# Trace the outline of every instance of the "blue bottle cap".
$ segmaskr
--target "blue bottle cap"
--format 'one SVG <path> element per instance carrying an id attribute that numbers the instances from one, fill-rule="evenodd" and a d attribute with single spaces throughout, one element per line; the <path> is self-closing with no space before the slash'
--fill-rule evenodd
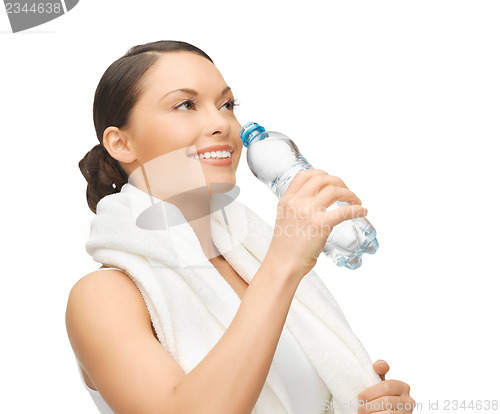
<path id="1" fill-rule="evenodd" d="M 267 137 L 267 134 L 263 134 L 266 131 L 265 128 L 254 122 L 249 122 L 244 125 L 240 131 L 240 137 L 242 140 L 245 147 L 248 147 L 249 143 L 258 135 L 264 135 L 260 139 Z"/>

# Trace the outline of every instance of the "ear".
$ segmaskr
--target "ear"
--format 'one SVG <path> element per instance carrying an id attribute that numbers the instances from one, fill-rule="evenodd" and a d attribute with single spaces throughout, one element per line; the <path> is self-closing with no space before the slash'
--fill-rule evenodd
<path id="1" fill-rule="evenodd" d="M 125 132 L 114 126 L 111 126 L 106 128 L 103 134 L 103 145 L 111 156 L 118 161 L 127 164 L 134 162 L 137 158 L 130 145 L 129 140 Z"/>

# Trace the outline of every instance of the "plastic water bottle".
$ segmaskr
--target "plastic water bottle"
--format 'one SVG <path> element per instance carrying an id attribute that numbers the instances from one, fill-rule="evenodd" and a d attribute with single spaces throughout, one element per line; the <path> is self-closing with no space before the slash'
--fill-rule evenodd
<path id="1" fill-rule="evenodd" d="M 295 175 L 302 170 L 313 168 L 300 152 L 296 144 L 285 135 L 275 131 L 267 131 L 261 126 L 254 122 L 249 122 L 240 130 L 240 136 L 247 151 L 247 161 L 250 169 L 257 178 L 268 186 L 278 198 L 282 196 Z M 376 231 L 369 221 L 364 218 L 347 219 L 334 227 L 322 251 L 340 267 L 344 266 L 351 270 L 359 268 L 362 263 L 361 257 L 363 253 L 374 254 L 378 248 L 376 236 Z M 330 207 L 335 208 L 350 204 L 346 202 L 337 201 Z"/>

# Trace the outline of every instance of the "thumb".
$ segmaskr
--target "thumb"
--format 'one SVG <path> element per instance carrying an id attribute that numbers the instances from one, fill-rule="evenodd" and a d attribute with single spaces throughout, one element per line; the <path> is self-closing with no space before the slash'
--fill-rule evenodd
<path id="1" fill-rule="evenodd" d="M 385 380 L 385 375 L 389 370 L 390 368 L 387 362 L 383 360 L 379 360 L 374 363 L 373 362 L 373 367 L 376 373 L 380 376 L 381 380 Z"/>

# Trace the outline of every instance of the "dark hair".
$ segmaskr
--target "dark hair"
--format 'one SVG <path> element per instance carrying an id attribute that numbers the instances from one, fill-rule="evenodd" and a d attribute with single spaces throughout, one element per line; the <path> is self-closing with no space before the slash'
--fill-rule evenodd
<path id="1" fill-rule="evenodd" d="M 212 59 L 204 52 L 198 48 L 188 43 L 180 41 L 158 41 L 132 47 L 128 50 L 126 54 L 111 64 L 102 76 L 95 92 L 93 107 L 93 120 L 99 144 L 95 145 L 78 163 L 81 172 L 88 183 L 86 192 L 87 202 L 91 210 L 95 213 L 97 204 L 104 196 L 120 192 L 122 187 L 128 180 L 128 176 L 117 160 L 112 157 L 103 145 L 103 133 L 107 127 L 112 126 L 119 128 L 126 126 L 129 119 L 129 115 L 144 89 L 140 82 L 144 75 L 153 65 L 163 53 L 178 51 L 186 51 L 199 54 L 213 63 Z"/>

